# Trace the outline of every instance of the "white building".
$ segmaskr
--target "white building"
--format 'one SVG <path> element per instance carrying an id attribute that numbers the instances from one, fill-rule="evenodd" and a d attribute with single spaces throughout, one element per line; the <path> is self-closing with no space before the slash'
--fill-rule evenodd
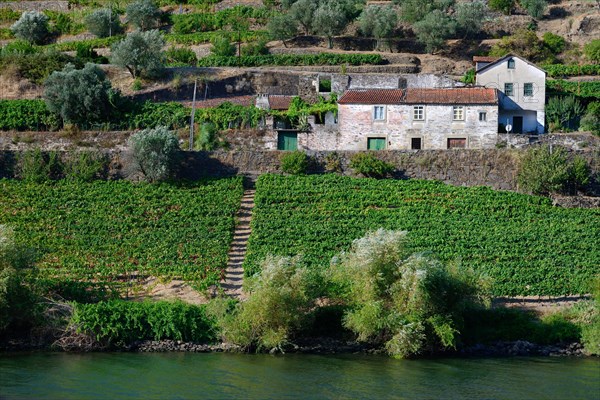
<path id="1" fill-rule="evenodd" d="M 488 58 L 478 57 L 473 58 L 476 64 L 476 84 L 488 88 L 498 89 L 500 93 L 499 98 L 499 119 L 500 131 L 504 131 L 506 126 L 510 124 L 513 133 L 544 133 L 545 121 L 545 86 L 546 72 L 528 61 L 517 56 L 509 55 L 494 61 Z"/>

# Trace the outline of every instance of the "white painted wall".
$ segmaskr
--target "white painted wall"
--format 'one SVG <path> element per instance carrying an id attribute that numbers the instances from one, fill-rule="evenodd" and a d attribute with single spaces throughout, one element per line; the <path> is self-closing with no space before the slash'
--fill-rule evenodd
<path id="1" fill-rule="evenodd" d="M 505 124 L 508 117 L 512 125 L 512 116 L 524 116 L 524 132 L 533 132 L 544 133 L 545 115 L 545 72 L 517 57 L 512 57 L 516 64 L 514 69 L 508 69 L 508 59 L 491 66 L 485 70 L 476 74 L 476 84 L 490 88 L 496 88 L 500 91 L 499 98 L 501 111 L 500 122 Z M 533 83 L 533 96 L 524 96 L 525 83 Z M 505 83 L 513 83 L 513 96 L 504 95 Z"/>

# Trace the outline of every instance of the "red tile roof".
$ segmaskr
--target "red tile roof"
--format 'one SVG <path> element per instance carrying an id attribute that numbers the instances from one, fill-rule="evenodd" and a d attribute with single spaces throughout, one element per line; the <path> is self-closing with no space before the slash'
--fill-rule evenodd
<path id="1" fill-rule="evenodd" d="M 401 103 L 404 95 L 404 90 L 400 89 L 366 89 L 362 90 L 352 90 L 346 91 L 338 101 L 338 104 L 396 104 Z"/>
<path id="2" fill-rule="evenodd" d="M 497 89 L 483 88 L 447 88 L 445 89 L 407 89 L 404 103 L 415 104 L 419 103 L 426 104 L 498 104 Z"/>
<path id="3" fill-rule="evenodd" d="M 500 57 L 481 56 L 474 56 L 473 58 L 473 62 L 494 62 L 498 60 L 499 58 Z"/>
<path id="4" fill-rule="evenodd" d="M 383 89 L 349 90 L 338 101 L 339 104 L 446 104 L 497 104 L 498 101 L 496 89 L 480 88 L 446 88 L 442 89 Z"/>
<path id="5" fill-rule="evenodd" d="M 268 99 L 269 101 L 269 105 L 270 109 L 277 110 L 287 110 L 294 96 L 276 95 L 269 95 Z"/>

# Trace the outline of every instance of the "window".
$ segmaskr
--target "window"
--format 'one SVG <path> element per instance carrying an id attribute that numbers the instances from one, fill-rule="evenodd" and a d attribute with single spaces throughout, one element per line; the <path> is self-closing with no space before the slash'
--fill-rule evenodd
<path id="1" fill-rule="evenodd" d="M 367 149 L 370 150 L 384 150 L 386 147 L 386 139 L 384 138 L 368 138 L 367 145 Z"/>
<path id="2" fill-rule="evenodd" d="M 456 121 L 460 121 L 464 120 L 464 107 L 462 106 L 454 106 L 453 109 L 453 120 Z"/>
<path id="3" fill-rule="evenodd" d="M 509 59 L 507 65 L 508 69 L 515 69 L 515 63 L 514 59 L 510 58 L 512 59 Z"/>
<path id="4" fill-rule="evenodd" d="M 479 121 L 485 122 L 486 120 L 487 122 L 487 113 L 485 112 L 479 112 Z"/>
<path id="5" fill-rule="evenodd" d="M 524 90 L 523 94 L 525 97 L 529 97 L 533 96 L 533 83 L 525 83 L 524 86 Z"/>
<path id="6" fill-rule="evenodd" d="M 506 96 L 514 96 L 513 83 L 505 83 L 504 86 L 504 92 Z"/>
<path id="7" fill-rule="evenodd" d="M 462 149 L 466 148 L 466 138 L 450 138 L 448 139 L 447 140 L 447 148 L 450 149 Z"/>
<path id="8" fill-rule="evenodd" d="M 374 106 L 373 113 L 373 119 L 379 121 L 385 120 L 385 107 L 383 106 Z"/>
<path id="9" fill-rule="evenodd" d="M 411 138 L 411 149 L 416 150 L 418 150 L 422 149 L 422 142 L 421 138 Z"/>
<path id="10" fill-rule="evenodd" d="M 424 106 L 414 106 L 413 113 L 413 120 L 416 120 L 421 121 L 425 119 L 424 116 Z"/>

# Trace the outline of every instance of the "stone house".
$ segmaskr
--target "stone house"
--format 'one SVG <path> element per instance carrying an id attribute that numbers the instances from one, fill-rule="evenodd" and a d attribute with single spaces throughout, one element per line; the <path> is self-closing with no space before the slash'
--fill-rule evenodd
<path id="1" fill-rule="evenodd" d="M 493 148 L 496 144 L 498 132 L 498 93 L 496 89 L 486 88 L 444 88 L 440 89 L 381 89 L 349 90 L 338 100 L 338 134 L 327 143 L 320 143 L 321 147 L 317 148 L 307 147 L 312 150 L 420 149 L 485 148 Z"/>
<path id="2" fill-rule="evenodd" d="M 500 132 L 505 132 L 508 125 L 512 128 L 511 133 L 544 133 L 545 127 L 545 86 L 546 72 L 523 58 L 511 54 L 496 60 L 488 57 L 473 57 L 476 65 L 476 85 L 499 90 L 499 114 L 498 119 Z"/>

